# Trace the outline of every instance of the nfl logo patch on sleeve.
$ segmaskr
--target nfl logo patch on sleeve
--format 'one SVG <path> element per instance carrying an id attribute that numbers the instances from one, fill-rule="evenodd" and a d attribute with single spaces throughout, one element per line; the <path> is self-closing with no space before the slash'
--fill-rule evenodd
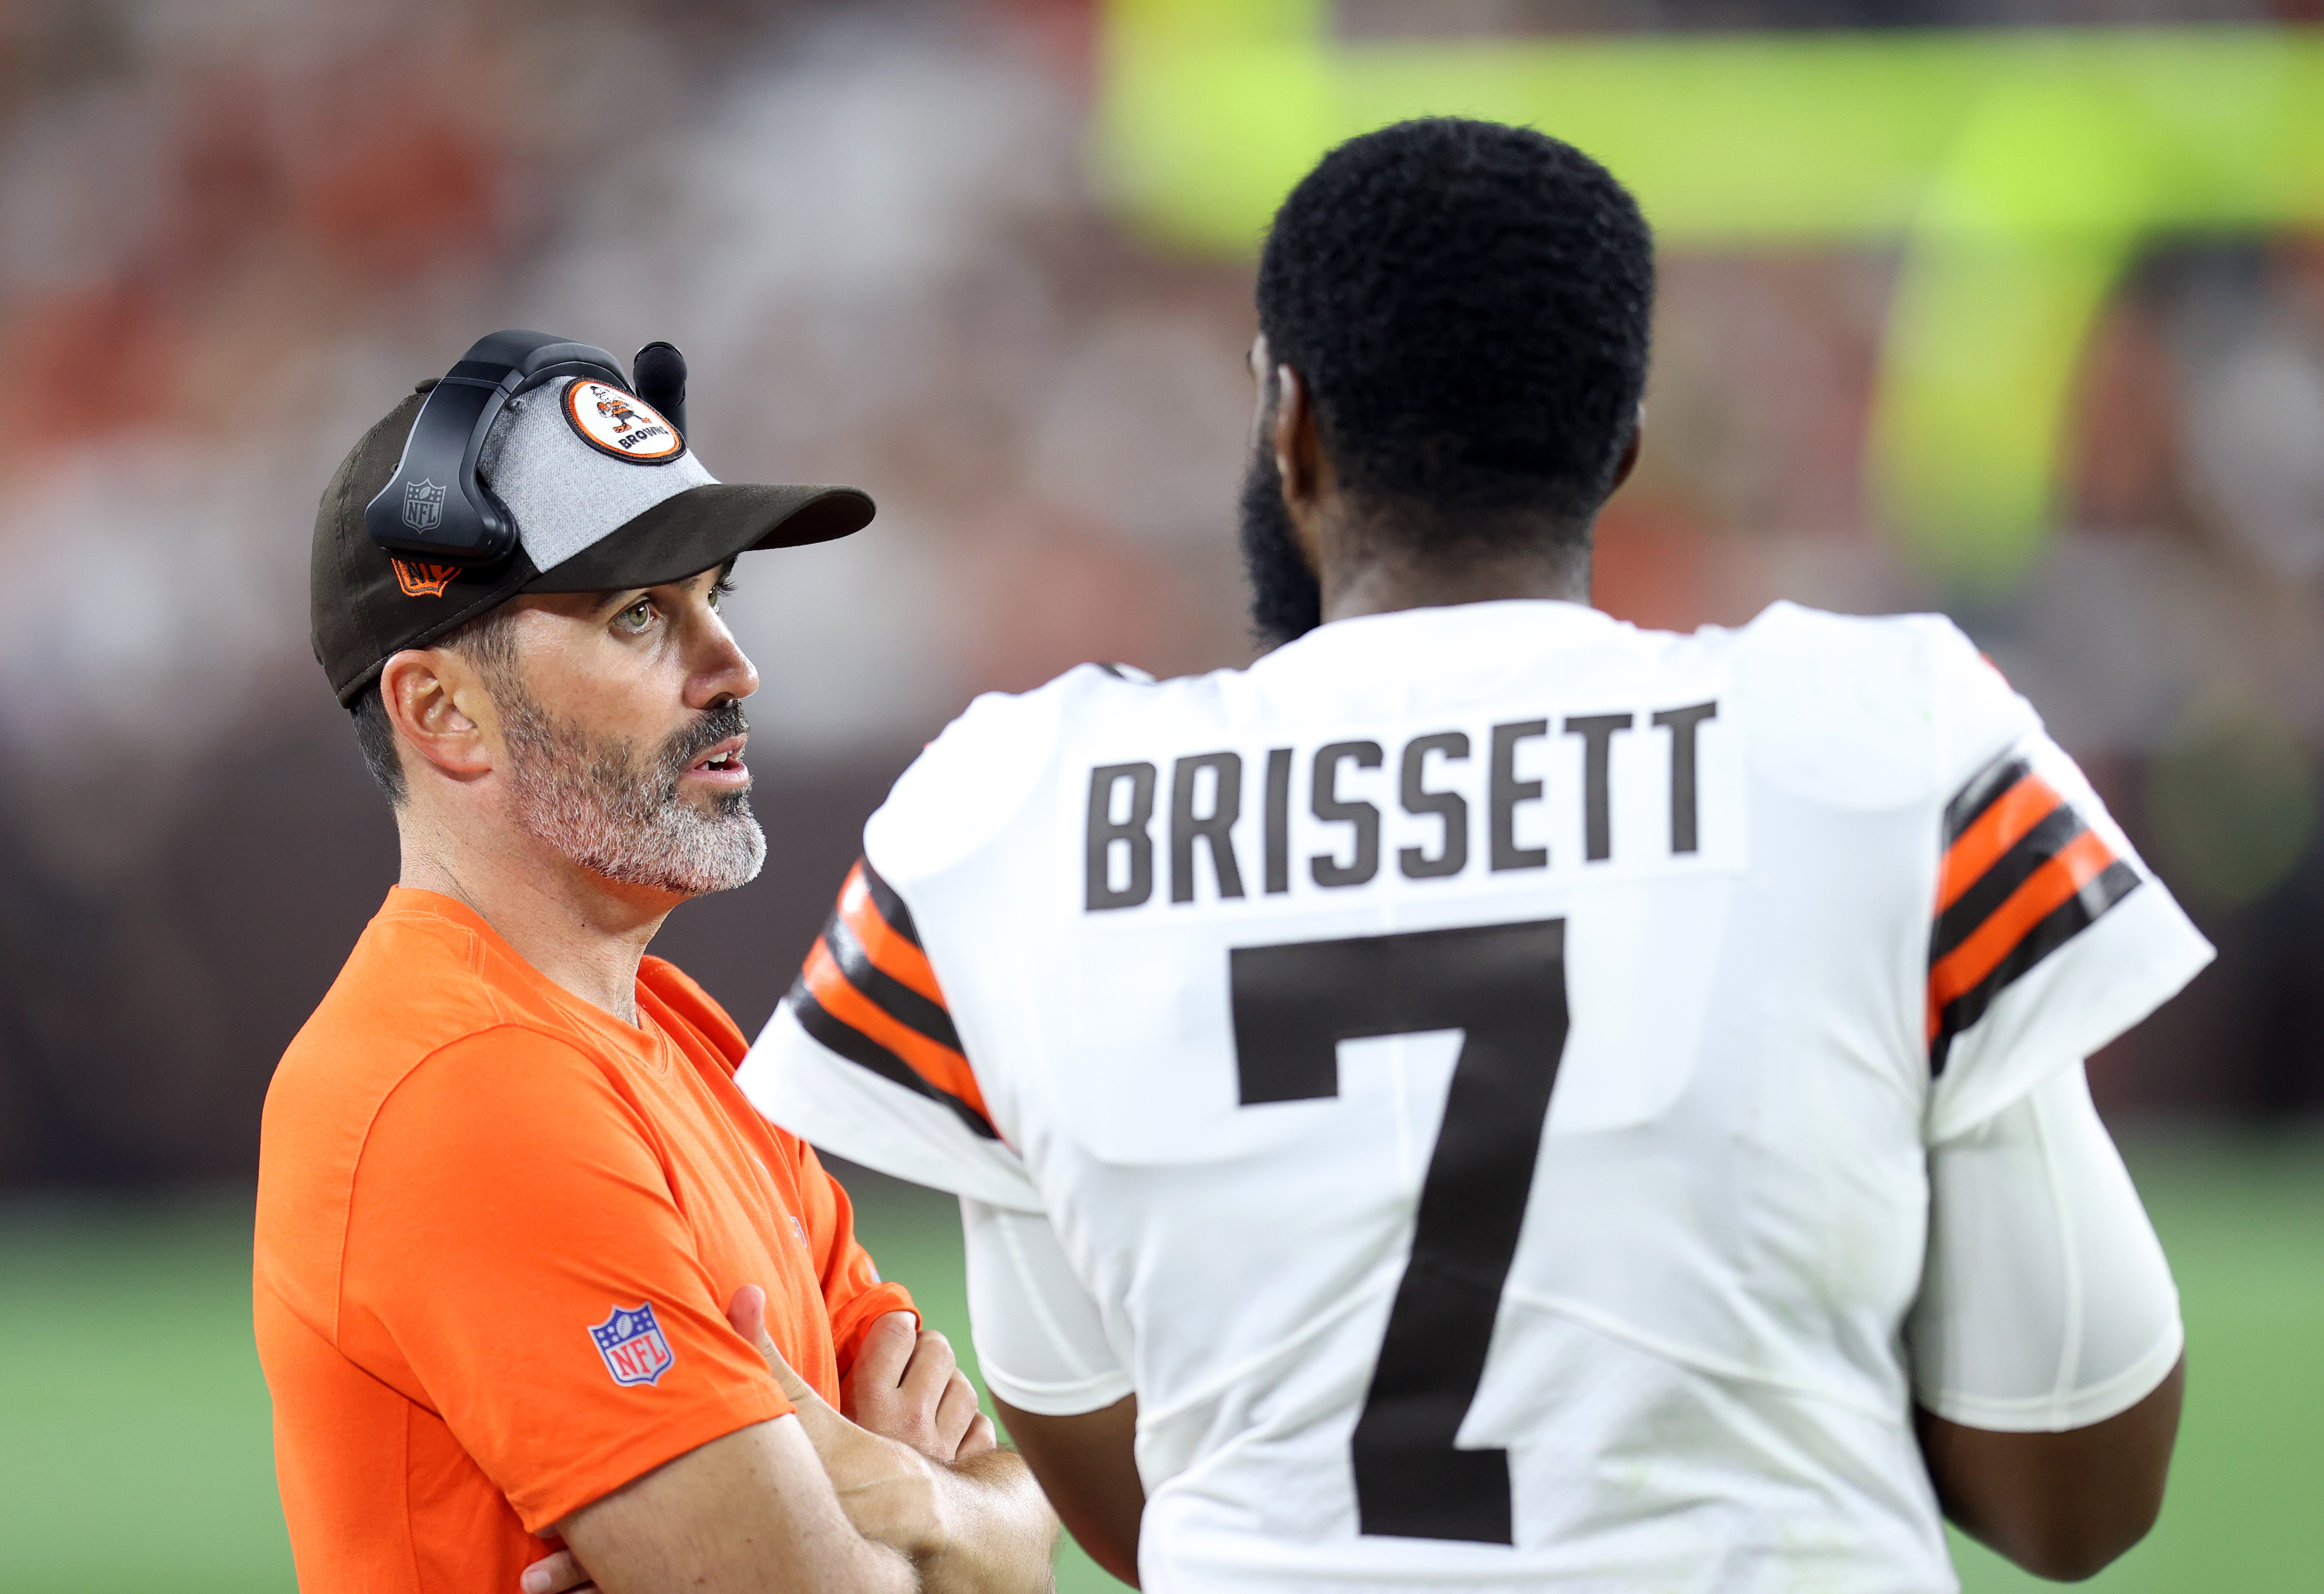
<path id="1" fill-rule="evenodd" d="M 615 1307 L 604 1322 L 590 1327 L 589 1332 L 613 1380 L 621 1386 L 654 1385 L 674 1362 L 674 1354 L 656 1320 L 650 1302 L 628 1308 Z"/>

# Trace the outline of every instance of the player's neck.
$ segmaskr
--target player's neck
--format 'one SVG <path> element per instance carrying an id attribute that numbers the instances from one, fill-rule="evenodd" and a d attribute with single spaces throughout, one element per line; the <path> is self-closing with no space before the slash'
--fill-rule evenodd
<path id="1" fill-rule="evenodd" d="M 1507 600 L 1552 600 L 1587 604 L 1590 596 L 1590 560 L 1587 549 L 1547 551 L 1527 548 L 1503 553 L 1467 554 L 1458 559 L 1427 560 L 1393 553 L 1369 552 L 1357 557 L 1329 562 L 1323 575 L 1322 614 L 1324 622 L 1412 609 Z"/>
<path id="2" fill-rule="evenodd" d="M 401 845 L 401 885 L 453 898 L 480 915 L 521 958 L 554 984 L 629 1024 L 637 1023 L 635 990 L 639 964 L 651 938 L 678 899 L 668 893 L 616 884 L 578 866 L 537 840 L 501 825 L 454 827 L 409 807 L 399 817 Z"/>

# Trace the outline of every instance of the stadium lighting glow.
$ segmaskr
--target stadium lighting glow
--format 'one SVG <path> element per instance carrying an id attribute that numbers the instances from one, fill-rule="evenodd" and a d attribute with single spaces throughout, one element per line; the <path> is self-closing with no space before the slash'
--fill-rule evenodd
<path id="1" fill-rule="evenodd" d="M 2164 234 L 2239 234 L 2324 226 L 2324 29 L 2223 26 L 1351 41 L 1332 36 L 1328 0 L 1109 0 L 1099 140 L 1102 169 L 1136 224 L 1169 246 L 1247 258 L 1282 195 L 1327 147 L 1351 134 L 1414 115 L 1462 114 L 1538 126 L 1596 155 L 1633 188 L 1666 247 L 1895 246 L 1902 254 L 1877 386 L 1867 470 L 1889 529 L 1929 569 L 1965 588 L 2005 587 L 2031 563 L 2057 511 L 2059 455 L 2075 372 L 2096 315 L 2142 241 Z"/>

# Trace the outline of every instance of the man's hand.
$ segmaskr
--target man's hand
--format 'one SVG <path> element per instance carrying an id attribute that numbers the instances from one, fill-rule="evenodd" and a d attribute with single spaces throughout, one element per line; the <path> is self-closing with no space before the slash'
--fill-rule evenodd
<path id="1" fill-rule="evenodd" d="M 877 1434 L 903 1442 L 934 1461 L 949 1466 L 999 1448 L 992 1419 L 981 1411 L 974 1387 L 959 1368 L 945 1336 L 934 1331 L 918 1329 L 912 1313 L 894 1312 L 881 1317 L 869 1330 L 843 1387 L 842 1411 L 850 1420 Z"/>
<path id="2" fill-rule="evenodd" d="M 834 1408 L 788 1365 L 772 1341 L 765 1324 L 766 1293 L 757 1285 L 743 1285 L 730 1303 L 727 1315 L 735 1331 L 756 1347 L 791 1402 L 851 1523 L 860 1534 L 920 1561 L 939 1548 L 943 1530 L 932 1464 L 920 1451 L 854 1424 Z"/>
<path id="3" fill-rule="evenodd" d="M 925 1594 L 1044 1594 L 1054 1587 L 1050 1563 L 1057 1521 L 1021 1459 L 996 1447 L 990 1422 L 974 1410 L 973 1396 L 941 1334 L 916 1334 L 892 1313 L 875 1325 L 857 1362 L 846 1398 L 860 1411 L 869 1403 L 896 1422 L 922 1424 L 933 1445 L 952 1444 L 954 1460 L 940 1463 L 899 1440 L 871 1432 L 834 1410 L 786 1364 L 764 1330 L 764 1291 L 744 1285 L 729 1306 L 730 1322 L 758 1348 L 782 1385 L 858 1533 L 911 1556 Z"/>
<path id="4" fill-rule="evenodd" d="M 600 1594 L 597 1586 L 569 1551 L 560 1548 L 550 1555 L 528 1566 L 521 1579 L 521 1594 Z"/>

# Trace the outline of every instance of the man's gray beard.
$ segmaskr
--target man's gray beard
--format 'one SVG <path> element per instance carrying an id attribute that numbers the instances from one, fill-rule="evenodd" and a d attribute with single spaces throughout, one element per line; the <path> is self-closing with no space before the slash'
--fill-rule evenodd
<path id="1" fill-rule="evenodd" d="M 721 796 L 708 815 L 679 796 L 682 773 L 702 751 L 745 728 L 740 705 L 729 704 L 675 737 L 651 760 L 639 760 L 627 739 L 594 742 L 581 727 L 547 714 L 511 679 L 494 689 L 512 765 L 510 782 L 515 819 L 524 832 L 606 880 L 692 897 L 733 889 L 755 879 L 764 861 L 767 843 L 744 792 Z"/>

